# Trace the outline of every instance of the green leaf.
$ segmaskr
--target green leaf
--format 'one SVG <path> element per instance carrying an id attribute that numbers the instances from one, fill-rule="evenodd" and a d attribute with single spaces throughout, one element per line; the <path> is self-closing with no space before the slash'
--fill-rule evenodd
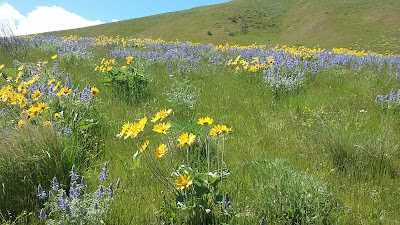
<path id="1" fill-rule="evenodd" d="M 197 198 L 198 197 L 201 197 L 202 196 L 210 193 L 210 191 L 207 187 L 202 184 L 197 183 L 199 182 L 194 182 L 194 189 L 196 193 Z"/>

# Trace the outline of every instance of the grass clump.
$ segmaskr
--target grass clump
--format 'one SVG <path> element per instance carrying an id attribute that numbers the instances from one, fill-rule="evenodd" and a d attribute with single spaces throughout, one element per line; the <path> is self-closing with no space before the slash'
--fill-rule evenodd
<path id="1" fill-rule="evenodd" d="M 338 204 L 338 199 L 330 192 L 326 183 L 320 179 L 306 173 L 297 172 L 290 168 L 284 160 L 278 159 L 273 160 L 267 160 L 259 162 L 253 162 L 252 166 L 259 168 L 257 176 L 264 178 L 255 183 L 254 190 L 258 190 L 256 194 L 259 198 L 259 207 L 261 210 L 256 213 L 268 223 L 265 224 L 333 224 L 337 223 L 340 212 L 340 207 Z"/>

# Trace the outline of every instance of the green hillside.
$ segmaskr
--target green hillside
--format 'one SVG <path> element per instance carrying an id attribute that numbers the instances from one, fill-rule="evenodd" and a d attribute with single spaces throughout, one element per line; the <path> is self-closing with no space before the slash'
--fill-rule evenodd
<path id="1" fill-rule="evenodd" d="M 312 46 L 319 45 L 326 48 L 339 47 L 344 47 L 369 50 L 382 52 L 386 51 L 400 53 L 400 27 L 400 2 L 396 0 L 378 1 L 365 0 L 341 1 L 326 0 L 318 1 L 285 0 L 281 1 L 263 0 L 235 0 L 231 2 L 211 6 L 199 7 L 188 10 L 105 24 L 84 28 L 50 33 L 61 36 L 75 34 L 82 36 L 93 36 L 104 35 L 108 36 L 135 37 L 160 38 L 171 41 L 176 40 L 218 44 L 225 43 L 246 45 L 256 43 L 261 43 L 271 45 L 279 44 Z"/>

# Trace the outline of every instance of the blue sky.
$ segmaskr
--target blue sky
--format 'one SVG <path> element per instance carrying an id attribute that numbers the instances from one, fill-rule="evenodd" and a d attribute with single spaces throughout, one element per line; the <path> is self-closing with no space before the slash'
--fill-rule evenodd
<path id="1" fill-rule="evenodd" d="M 135 0 L 129 1 L 125 0 L 103 1 L 87 0 L 0 0 L 0 26 L 10 26 L 16 34 L 27 34 L 87 26 L 133 18 L 137 18 L 151 15 L 182 10 L 200 6 L 227 2 L 230 0 Z"/>

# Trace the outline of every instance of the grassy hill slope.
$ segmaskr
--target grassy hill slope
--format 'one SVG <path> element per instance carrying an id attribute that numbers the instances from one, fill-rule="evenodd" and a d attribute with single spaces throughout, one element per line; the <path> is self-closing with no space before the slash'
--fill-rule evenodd
<path id="1" fill-rule="evenodd" d="M 310 46 L 319 45 L 326 48 L 339 47 L 348 47 L 358 49 L 363 49 L 382 52 L 386 51 L 400 53 L 400 47 L 398 43 L 400 39 L 400 2 L 395 0 L 379 1 L 364 0 L 342 1 L 325 0 L 319 1 L 285 0 L 281 1 L 263 0 L 236 0 L 227 3 L 210 6 L 199 7 L 187 10 L 99 25 L 90 27 L 50 33 L 57 35 L 65 35 L 76 34 L 80 36 L 93 36 L 104 35 L 108 36 L 135 37 L 162 38 L 169 41 L 178 40 L 190 40 L 196 42 L 219 44 L 224 43 L 248 45 L 246 44 L 261 43 L 270 45 L 281 44 L 295 45 L 299 44 Z"/>

